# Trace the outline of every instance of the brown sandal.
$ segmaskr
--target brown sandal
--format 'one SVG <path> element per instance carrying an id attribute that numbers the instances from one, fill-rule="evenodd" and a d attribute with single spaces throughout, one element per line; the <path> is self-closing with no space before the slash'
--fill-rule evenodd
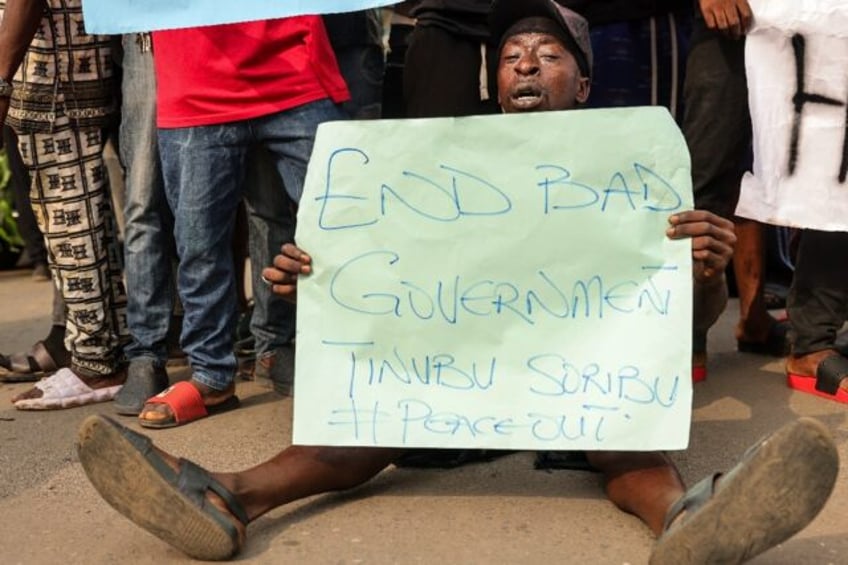
<path id="1" fill-rule="evenodd" d="M 8 356 L 0 355 L 0 367 L 8 371 L 0 373 L 0 382 L 14 383 L 19 382 L 31 382 L 38 381 L 44 373 L 53 372 L 66 365 L 58 363 L 47 349 L 43 341 L 37 341 L 27 353 L 15 353 Z"/>

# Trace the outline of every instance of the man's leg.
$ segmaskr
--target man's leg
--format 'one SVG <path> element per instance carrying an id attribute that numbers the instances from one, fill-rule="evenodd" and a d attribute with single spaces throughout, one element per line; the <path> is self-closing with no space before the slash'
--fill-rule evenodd
<path id="1" fill-rule="evenodd" d="M 236 366 L 233 343 L 236 314 L 236 305 L 232 242 L 235 214 L 241 194 L 247 142 L 247 127 L 242 121 L 229 124 L 169 129 L 159 129 L 158 136 L 166 194 L 175 219 L 175 237 L 180 264 L 178 270 L 178 291 L 185 311 L 181 342 L 192 369 L 191 385 L 197 390 L 206 409 L 235 406 L 234 380 Z M 140 424 L 152 427 L 170 427 L 196 418 L 181 421 L 166 403 L 147 403 L 139 415 Z M 175 402 L 186 403 L 187 397 L 171 397 Z"/>
<path id="2" fill-rule="evenodd" d="M 295 307 L 272 293 L 261 277 L 262 270 L 269 265 L 284 243 L 294 242 L 295 218 L 292 202 L 287 194 L 273 160 L 265 148 L 257 146 L 248 159 L 248 169 L 244 187 L 248 216 L 249 241 L 254 307 L 250 326 L 251 332 L 255 339 L 255 357 L 254 377 L 262 379 L 269 379 L 277 392 L 284 395 L 290 395 L 293 373 L 293 341 L 295 333 Z"/>
<path id="3" fill-rule="evenodd" d="M 190 463 L 178 459 L 155 448 L 148 439 L 102 416 L 91 416 L 80 427 L 78 449 L 84 470 L 99 493 L 116 509 L 142 527 L 191 556 L 202 559 L 223 559 L 231 557 L 242 548 L 246 524 L 272 509 L 293 501 L 321 493 L 352 488 L 367 481 L 395 460 L 401 452 L 395 449 L 306 447 L 290 446 L 265 463 L 239 473 L 210 473 Z"/>
<path id="4" fill-rule="evenodd" d="M 693 188 L 696 208 L 708 210 L 727 218 L 733 218 L 737 226 L 737 243 L 734 255 L 734 272 L 739 290 L 740 316 L 736 331 L 740 349 L 758 351 L 780 351 L 781 336 L 774 335 L 782 329 L 768 313 L 763 299 L 765 254 L 763 228 L 759 223 L 733 217 L 739 193 L 740 182 L 744 168 L 744 156 L 749 153 L 751 132 L 744 64 L 744 41 L 729 39 L 716 32 L 705 30 L 703 19 L 697 19 L 695 36 L 688 58 L 684 92 L 685 110 L 683 129 L 692 157 Z M 706 351 L 706 331 L 695 331 L 694 346 L 698 363 L 703 364 Z M 696 320 L 696 325 L 702 327 L 707 325 Z"/>
<path id="5" fill-rule="evenodd" d="M 659 452 L 627 452 L 591 451 L 586 453 L 587 459 L 592 466 L 602 473 L 605 483 L 605 489 L 610 500 L 621 510 L 639 517 L 652 531 L 656 536 L 663 531 L 664 520 L 669 509 L 685 492 L 685 487 L 677 469 L 665 453 Z"/>
<path id="6" fill-rule="evenodd" d="M 60 116 L 50 134 L 28 134 L 19 137 L 21 155 L 32 176 L 31 204 L 46 239 L 55 279 L 61 290 L 67 310 L 66 347 L 71 351 L 71 369 L 76 378 L 60 372 L 56 379 L 79 379 L 89 387 L 113 390 L 125 379 L 118 366 L 119 350 L 126 338 L 125 315 L 125 296 L 109 192 L 108 178 L 102 158 L 103 138 L 99 128 L 73 128 L 66 117 Z M 42 406 L 32 400 L 43 398 L 48 381 L 14 398 L 16 407 L 24 409 L 62 406 Z M 96 400 L 109 400 L 114 394 L 110 393 L 110 397 L 98 396 Z M 50 393 L 63 394 L 64 389 Z"/>
<path id="7" fill-rule="evenodd" d="M 836 350 L 837 333 L 848 317 L 848 234 L 837 232 L 806 230 L 801 233 L 794 276 L 787 300 L 787 304 L 793 339 L 792 350 L 786 364 L 791 386 L 807 392 L 814 392 L 816 378 L 831 380 L 841 391 L 834 390 L 831 397 L 848 403 L 848 358 Z"/>
<path id="8" fill-rule="evenodd" d="M 267 150 L 279 176 L 273 182 L 251 183 L 246 188 L 246 197 L 250 212 L 252 265 L 268 266 L 284 242 L 292 241 L 294 232 L 294 217 L 291 210 L 292 203 L 299 202 L 317 127 L 321 122 L 347 119 L 342 109 L 327 98 L 289 110 L 254 120 L 256 135 Z M 257 357 L 256 374 L 261 377 L 269 377 L 277 391 L 286 394 L 291 391 L 293 372 L 293 353 L 290 340 L 294 337 L 294 308 L 264 285 L 257 295 L 252 327 L 257 343 Z M 260 275 L 262 269 L 256 269 L 253 274 Z"/>
<path id="9" fill-rule="evenodd" d="M 132 339 L 124 351 L 130 363 L 127 382 L 116 398 L 116 408 L 120 414 L 138 414 L 146 399 L 166 389 L 168 382 L 165 366 L 167 358 L 167 338 L 173 309 L 174 289 L 172 266 L 176 256 L 173 235 L 173 218 L 166 200 L 158 150 L 155 109 L 155 81 L 152 53 L 141 49 L 147 44 L 137 42 L 138 34 L 123 35 L 122 120 L 120 130 L 120 145 L 121 159 L 125 168 L 125 259 L 128 296 L 127 321 Z"/>

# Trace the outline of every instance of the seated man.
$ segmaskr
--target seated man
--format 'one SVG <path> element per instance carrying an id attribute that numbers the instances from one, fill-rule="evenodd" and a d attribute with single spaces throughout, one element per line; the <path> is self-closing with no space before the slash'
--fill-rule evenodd
<path id="1" fill-rule="evenodd" d="M 608 497 L 621 509 L 639 516 L 659 538 L 652 563 L 739 563 L 797 533 L 819 512 L 833 487 L 838 467 L 836 451 L 827 431 L 812 419 L 791 423 L 757 446 L 728 474 L 711 476 L 686 493 L 677 469 L 663 452 L 587 452 L 588 461 L 604 475 Z M 244 541 L 246 525 L 273 508 L 315 494 L 351 488 L 369 480 L 404 454 L 402 449 L 290 446 L 265 463 L 239 473 L 210 473 L 188 461 L 178 459 L 154 447 L 149 439 L 103 417 L 93 416 L 80 429 L 79 455 L 86 473 L 100 494 L 115 508 L 141 526 L 195 558 L 224 559 L 238 552 Z M 498 82 L 501 107 L 507 112 L 571 109 L 588 97 L 591 54 L 585 20 L 548 0 L 500 0 L 493 5 L 493 27 L 501 42 Z M 692 239 L 696 283 L 704 285 L 721 278 L 735 241 L 730 223 L 706 211 L 688 211 L 671 216 L 668 237 Z M 310 275 L 310 256 L 289 244 L 263 274 L 275 292 L 294 299 L 298 277 Z"/>

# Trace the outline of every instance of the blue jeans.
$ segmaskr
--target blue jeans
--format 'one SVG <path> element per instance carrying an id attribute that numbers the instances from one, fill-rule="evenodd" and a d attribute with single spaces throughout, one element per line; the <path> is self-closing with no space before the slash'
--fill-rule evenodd
<path id="1" fill-rule="evenodd" d="M 251 322 L 251 332 L 255 339 L 256 358 L 261 357 L 291 342 L 295 333 L 295 307 L 270 291 L 269 287 L 261 281 L 261 270 L 270 265 L 284 243 L 294 241 L 295 221 L 294 203 L 289 197 L 276 170 L 273 156 L 262 146 L 250 152 L 244 188 L 248 214 L 249 248 L 254 306 Z"/>
<path id="2" fill-rule="evenodd" d="M 123 36 L 124 56 L 123 60 L 122 117 L 120 132 L 120 152 L 125 171 L 125 269 L 128 295 L 127 322 L 132 338 L 131 344 L 124 349 L 127 359 L 149 357 L 164 366 L 167 356 L 166 340 L 175 296 L 173 266 L 175 255 L 175 246 L 173 236 L 173 218 L 166 199 L 157 143 L 155 81 L 152 52 L 142 52 L 136 41 L 136 34 Z"/>
<path id="3" fill-rule="evenodd" d="M 344 113 L 332 102 L 326 99 L 282 112 L 247 120 L 218 125 L 158 130 L 167 197 L 175 218 L 175 234 L 180 262 L 177 287 L 185 310 L 181 343 L 193 369 L 193 379 L 217 390 L 224 390 L 233 382 L 236 366 L 233 343 L 236 314 L 236 301 L 231 240 L 236 208 L 242 196 L 248 153 L 252 146 L 263 145 L 271 154 L 289 199 L 299 201 L 317 126 L 324 121 L 344 119 Z M 256 210 L 261 205 L 251 191 L 245 194 L 251 207 Z"/>

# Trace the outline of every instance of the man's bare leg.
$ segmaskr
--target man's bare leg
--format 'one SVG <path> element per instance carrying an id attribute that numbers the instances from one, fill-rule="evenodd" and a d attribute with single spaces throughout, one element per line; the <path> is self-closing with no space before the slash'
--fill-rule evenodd
<path id="1" fill-rule="evenodd" d="M 685 492 L 685 487 L 678 471 L 667 455 L 661 452 L 635 452 L 591 451 L 586 453 L 589 463 L 604 475 L 607 497 L 619 508 L 638 517 L 658 536 L 663 530 L 664 520 L 669 509 Z"/>
<path id="2" fill-rule="evenodd" d="M 402 454 L 404 450 L 377 448 L 354 448 L 290 446 L 266 462 L 242 472 L 213 474 L 214 478 L 231 491 L 242 505 L 251 521 L 279 506 L 316 494 L 353 488 L 369 480 L 393 462 Z"/>
<path id="3" fill-rule="evenodd" d="M 737 239 L 733 257 L 734 270 L 739 299 L 740 316 L 735 332 L 737 340 L 744 342 L 765 343 L 769 336 L 769 332 L 776 321 L 768 313 L 764 298 L 765 276 L 765 228 L 763 224 L 752 220 L 737 218 L 734 220 Z"/>

